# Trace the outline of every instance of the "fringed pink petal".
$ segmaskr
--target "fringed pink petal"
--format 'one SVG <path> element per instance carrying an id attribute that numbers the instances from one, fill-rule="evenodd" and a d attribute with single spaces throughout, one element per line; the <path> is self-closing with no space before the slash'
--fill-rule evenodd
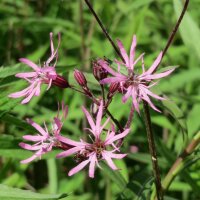
<path id="1" fill-rule="evenodd" d="M 134 35 L 132 41 L 130 52 L 129 65 L 132 71 L 134 70 L 134 64 L 133 66 L 135 54 L 136 43 L 137 45 L 136 35 Z"/>
<path id="2" fill-rule="evenodd" d="M 119 40 L 117 40 L 117 43 L 122 56 L 124 59 L 126 65 L 128 66 L 129 64 L 129 59 L 125 49 L 121 41 Z"/>
<path id="3" fill-rule="evenodd" d="M 154 62 L 151 66 L 144 74 L 144 75 L 151 74 L 154 72 L 161 61 L 163 53 L 162 50 Z"/>
<path id="4" fill-rule="evenodd" d="M 17 73 L 15 76 L 15 77 L 20 78 L 30 78 L 34 77 L 38 75 L 36 72 L 26 72 L 24 73 Z"/>
<path id="5" fill-rule="evenodd" d="M 86 160 L 82 162 L 78 165 L 69 171 L 68 176 L 71 176 L 77 173 L 85 167 L 90 161 L 88 160 Z"/>
<path id="6" fill-rule="evenodd" d="M 127 129 L 121 133 L 114 136 L 113 137 L 106 141 L 105 145 L 107 145 L 111 144 L 116 141 L 120 139 L 125 137 L 127 134 L 128 136 L 128 134 L 130 130 L 131 129 Z"/>
<path id="7" fill-rule="evenodd" d="M 96 154 L 95 152 L 92 156 L 91 154 L 89 161 L 90 159 L 89 172 L 89 176 L 90 178 L 94 178 L 95 166 L 97 161 Z"/>
<path id="8" fill-rule="evenodd" d="M 100 133 L 101 133 L 100 130 L 101 123 L 103 111 L 103 101 L 101 101 L 100 104 L 96 119 L 96 125 L 95 130 L 98 137 Z"/>
<path id="9" fill-rule="evenodd" d="M 118 169 L 110 157 L 108 153 L 104 151 L 103 153 L 102 151 L 102 157 L 104 158 L 111 169 L 116 170 Z"/>
<path id="10" fill-rule="evenodd" d="M 33 151 L 41 149 L 41 145 L 35 145 L 37 146 L 27 144 L 22 142 L 18 144 L 20 145 L 19 146 L 24 149 L 29 150 L 33 150 Z"/>
<path id="11" fill-rule="evenodd" d="M 61 158 L 66 157 L 75 153 L 83 149 L 79 147 L 74 147 L 70 149 L 62 152 L 56 155 L 56 158 Z"/>
<path id="12" fill-rule="evenodd" d="M 85 145 L 81 142 L 77 142 L 68 138 L 64 137 L 59 135 L 57 138 L 59 141 L 69 145 L 77 147 L 75 146 L 81 146 Z"/>
<path id="13" fill-rule="evenodd" d="M 30 119 L 28 117 L 27 121 L 30 125 L 34 127 L 37 131 L 43 135 L 43 136 L 48 137 L 48 134 L 41 126 Z"/>
<path id="14" fill-rule="evenodd" d="M 24 134 L 23 139 L 35 142 L 44 140 L 45 138 L 46 140 L 46 137 L 38 135 L 25 135 Z"/>
<path id="15" fill-rule="evenodd" d="M 87 110 L 82 106 L 82 109 L 89 123 L 91 128 L 92 128 L 93 132 L 95 132 L 96 128 L 95 124 L 91 116 Z"/>
<path id="16" fill-rule="evenodd" d="M 38 70 L 39 72 L 41 68 L 39 67 L 37 66 L 39 65 L 37 65 L 31 61 L 25 58 L 20 58 L 19 61 L 29 66 L 35 70 L 37 72 Z"/>

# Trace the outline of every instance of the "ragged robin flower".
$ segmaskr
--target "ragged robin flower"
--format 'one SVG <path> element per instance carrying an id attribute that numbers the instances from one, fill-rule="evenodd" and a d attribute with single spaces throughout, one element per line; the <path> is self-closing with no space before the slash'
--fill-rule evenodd
<path id="1" fill-rule="evenodd" d="M 46 84 L 48 85 L 47 90 L 51 87 L 52 84 L 56 85 L 60 87 L 64 88 L 69 86 L 68 82 L 62 77 L 56 73 L 55 67 L 57 62 L 58 56 L 58 50 L 60 43 L 60 34 L 58 34 L 58 45 L 56 49 L 54 49 L 53 38 L 53 33 L 50 33 L 50 38 L 51 54 L 50 56 L 44 64 L 42 68 L 31 61 L 25 58 L 20 58 L 19 61 L 27 65 L 33 69 L 34 70 L 33 72 L 29 72 L 19 73 L 15 75 L 16 77 L 25 79 L 30 85 L 26 88 L 21 91 L 10 94 L 9 97 L 14 98 L 24 97 L 24 98 L 21 103 L 24 104 L 29 102 L 33 96 L 39 96 L 40 94 L 40 89 L 42 84 Z M 54 62 L 54 63 L 51 62 L 55 61 Z"/>
<path id="2" fill-rule="evenodd" d="M 63 104 L 62 105 L 62 116 L 58 116 L 60 115 L 60 113 L 58 109 L 58 114 L 54 119 L 52 123 L 52 128 L 49 132 L 44 122 L 44 126 L 46 128 L 42 128 L 41 126 L 30 119 L 27 119 L 27 122 L 32 126 L 38 131 L 38 134 L 36 135 L 25 135 L 24 134 L 23 139 L 33 142 L 35 142 L 36 143 L 32 145 L 22 142 L 18 145 L 21 145 L 19 146 L 27 150 L 36 151 L 30 158 L 26 159 L 21 161 L 21 163 L 28 163 L 32 161 L 38 157 L 41 158 L 42 155 L 47 153 L 51 151 L 53 147 L 55 147 L 60 148 L 62 145 L 58 139 L 60 132 L 62 128 L 63 124 L 62 120 L 66 118 L 68 111 L 68 107 Z"/>
<path id="3" fill-rule="evenodd" d="M 75 159 L 78 165 L 69 171 L 68 175 L 71 176 L 83 169 L 87 165 L 89 164 L 89 177 L 93 178 L 95 171 L 95 166 L 101 167 L 100 166 L 98 161 L 105 160 L 109 167 L 114 170 L 118 169 L 112 160 L 113 159 L 121 159 L 127 155 L 115 152 L 120 152 L 119 147 L 116 147 L 115 143 L 126 136 L 129 132 L 129 129 L 127 129 L 122 132 L 118 134 L 115 133 L 114 125 L 111 126 L 111 130 L 107 130 L 104 137 L 104 128 L 108 123 L 110 119 L 108 118 L 102 126 L 101 123 L 103 112 L 103 102 L 101 101 L 98 112 L 96 118 L 96 123 L 93 119 L 89 113 L 84 107 L 82 108 L 90 126 L 88 129 L 92 134 L 90 138 L 91 139 L 91 143 L 86 142 L 81 139 L 80 142 L 75 141 L 59 135 L 58 139 L 62 142 L 73 147 L 58 154 L 56 158 L 60 158 L 75 154 Z"/>
<path id="4" fill-rule="evenodd" d="M 121 41 L 119 39 L 117 43 L 122 56 L 124 60 L 124 62 L 122 62 L 115 60 L 118 66 L 118 72 L 114 71 L 111 67 L 105 64 L 101 66 L 110 73 L 113 77 L 109 77 L 104 79 L 99 82 L 102 84 L 120 83 L 120 91 L 124 94 L 122 100 L 124 104 L 130 96 L 131 98 L 132 96 L 132 103 L 137 112 L 139 113 L 139 104 L 141 100 L 145 100 L 153 109 L 159 112 L 160 112 L 151 101 L 150 97 L 152 97 L 159 100 L 164 100 L 166 99 L 162 97 L 155 94 L 151 91 L 150 92 L 150 88 L 158 83 L 159 82 L 151 82 L 153 81 L 167 76 L 172 73 L 175 69 L 166 70 L 165 72 L 159 73 L 154 73 L 162 59 L 162 52 L 161 52 L 153 63 L 148 70 L 145 71 L 144 64 L 144 53 L 140 55 L 137 59 L 135 59 L 136 37 L 134 34 L 133 38 L 129 57 Z M 142 74 L 136 74 L 134 68 L 136 64 L 137 64 L 139 60 L 142 60 Z M 125 67 L 126 71 L 126 75 L 121 72 L 121 66 Z"/>

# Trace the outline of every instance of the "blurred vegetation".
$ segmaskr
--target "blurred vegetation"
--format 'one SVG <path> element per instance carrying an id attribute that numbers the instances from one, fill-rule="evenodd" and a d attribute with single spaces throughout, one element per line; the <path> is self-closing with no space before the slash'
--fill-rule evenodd
<path id="1" fill-rule="evenodd" d="M 44 160 L 39 160 L 27 165 L 22 165 L 18 162 L 32 154 L 19 148 L 18 143 L 22 140 L 21 136 L 35 131 L 24 120 L 29 117 L 41 125 L 45 122 L 50 123 L 56 113 L 58 101 L 63 101 L 69 105 L 69 114 L 61 133 L 77 140 L 84 135 L 82 128 L 84 123 L 81 105 L 90 105 L 81 95 L 71 91 L 53 87 L 48 91 L 43 88 L 42 94 L 38 97 L 34 97 L 28 105 L 20 105 L 20 99 L 8 99 L 8 94 L 21 89 L 25 86 L 25 82 L 13 77 L 16 73 L 28 70 L 27 66 L 19 63 L 18 59 L 23 57 L 28 58 L 36 63 L 43 63 L 50 54 L 49 41 L 49 33 L 53 31 L 56 42 L 58 32 L 61 32 L 61 45 L 59 51 L 59 59 L 56 67 L 59 73 L 68 78 L 70 83 L 74 83 L 73 76 L 73 68 L 80 68 L 90 76 L 91 70 L 91 61 L 95 58 L 106 57 L 112 60 L 117 56 L 109 43 L 105 38 L 83 1 L 59 0 L 48 1 L 14 0 L 0 0 L 0 9 L 0 105 L 0 183 L 8 186 L 35 191 L 42 193 L 52 193 L 57 194 L 66 193 L 70 195 L 65 199 L 79 199 L 83 200 L 96 199 L 149 199 L 153 182 L 152 169 L 143 119 L 143 115 L 139 116 L 135 114 L 131 132 L 124 142 L 123 152 L 128 152 L 128 157 L 116 163 L 122 170 L 111 173 L 106 169 L 102 170 L 97 169 L 95 179 L 88 178 L 86 170 L 71 177 L 66 176 L 68 171 L 74 164 L 72 159 L 55 160 L 56 151 L 44 156 Z M 192 0 L 189 6 L 188 11 L 172 44 L 160 67 L 178 66 L 175 72 L 164 80 L 161 80 L 156 90 L 157 93 L 164 93 L 170 100 L 162 104 L 155 101 L 156 105 L 163 109 L 161 114 L 151 111 L 152 119 L 162 178 L 164 177 L 185 146 L 200 128 L 199 114 L 200 110 L 200 54 L 199 50 L 200 44 L 200 14 L 199 10 L 200 0 Z M 93 1 L 93 5 L 114 40 L 119 38 L 129 50 L 133 34 L 137 34 L 137 55 L 145 52 L 145 66 L 149 67 L 160 51 L 164 48 L 170 33 L 181 11 L 183 1 L 175 0 L 103 0 L 99 1 Z M 166 199 L 174 199 L 193 200 L 200 199 L 200 160 L 182 170 L 173 182 L 166 194 Z M 121 95 L 117 95 L 113 101 L 110 109 L 114 116 L 124 124 L 128 115 L 130 106 L 121 104 Z M 96 82 L 90 79 L 90 87 L 94 89 L 97 95 L 99 91 Z M 133 153 L 129 150 L 132 145 L 138 146 L 139 152 Z"/>

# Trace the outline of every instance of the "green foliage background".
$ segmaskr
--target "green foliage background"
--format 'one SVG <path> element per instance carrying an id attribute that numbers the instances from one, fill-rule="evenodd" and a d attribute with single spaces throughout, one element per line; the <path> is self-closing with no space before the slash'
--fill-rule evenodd
<path id="1" fill-rule="evenodd" d="M 19 148 L 18 143 L 22 140 L 21 136 L 35 131 L 24 120 L 29 117 L 41 125 L 45 121 L 49 124 L 56 113 L 58 101 L 63 101 L 69 105 L 69 114 L 61 133 L 77 140 L 85 135 L 82 129 L 83 119 L 81 108 L 83 104 L 90 106 L 88 102 L 80 95 L 69 90 L 64 90 L 54 87 L 47 91 L 43 88 L 42 95 L 33 98 L 28 105 L 20 105 L 20 99 L 9 99 L 7 95 L 25 87 L 25 82 L 13 77 L 16 73 L 29 70 L 27 66 L 19 63 L 18 59 L 23 57 L 28 58 L 36 63 L 43 63 L 49 55 L 49 32 L 53 32 L 55 40 L 58 32 L 61 32 L 61 46 L 59 50 L 59 59 L 56 67 L 59 73 L 68 78 L 70 83 L 74 83 L 73 76 L 73 68 L 80 68 L 90 77 L 92 59 L 105 56 L 112 60 L 117 56 L 103 34 L 83 1 L 60 0 L 56 1 L 2 0 L 0 4 L 0 119 L 0 184 L 0 199 L 22 199 L 18 190 L 14 193 L 13 197 L 7 196 L 2 192 L 8 189 L 5 185 L 12 187 L 31 190 L 36 192 L 50 194 L 61 194 L 65 193 L 69 195 L 66 199 L 79 199 L 83 200 L 96 199 L 149 199 L 153 180 L 151 163 L 144 125 L 143 116 L 135 115 L 131 133 L 124 142 L 123 152 L 128 152 L 128 157 L 116 163 L 122 170 L 115 172 L 111 172 L 104 165 L 104 170 L 96 170 L 96 179 L 88 178 L 86 170 L 72 177 L 67 177 L 67 172 L 75 163 L 69 158 L 58 160 L 54 158 L 57 152 L 53 152 L 44 157 L 44 160 L 39 160 L 27 165 L 22 165 L 18 162 L 32 154 Z M 190 5 L 173 43 L 159 68 L 170 66 L 178 66 L 175 72 L 164 80 L 161 80 L 156 90 L 157 93 L 164 93 L 171 100 L 163 103 L 155 102 L 162 110 L 162 114 L 151 112 L 162 179 L 185 146 L 200 128 L 199 114 L 200 110 L 200 55 L 199 51 L 200 45 L 200 23 L 199 0 L 192 0 Z M 130 46 L 133 34 L 137 34 L 137 55 L 145 51 L 145 65 L 149 67 L 160 51 L 164 48 L 170 33 L 181 11 L 183 1 L 175 0 L 102 0 L 93 2 L 94 7 L 115 41 L 119 37 L 128 51 Z M 175 179 L 166 194 L 166 199 L 174 199 L 193 200 L 200 199 L 200 163 L 198 159 L 193 165 L 188 165 Z M 131 105 L 122 105 L 120 94 L 112 102 L 110 110 L 113 114 L 123 125 L 126 121 Z M 98 96 L 98 86 L 95 81 L 89 78 L 89 86 L 95 90 Z M 64 196 L 52 195 L 36 197 L 40 199 L 57 199 Z M 133 144 L 139 147 L 139 153 L 131 153 L 130 148 Z M 22 194 L 25 199 L 30 195 Z M 36 199 L 33 194 L 29 199 Z M 198 156 L 198 150 L 195 155 Z"/>

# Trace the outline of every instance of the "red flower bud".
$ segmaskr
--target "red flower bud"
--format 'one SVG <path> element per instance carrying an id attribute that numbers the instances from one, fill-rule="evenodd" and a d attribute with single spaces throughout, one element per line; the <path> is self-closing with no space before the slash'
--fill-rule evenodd
<path id="1" fill-rule="evenodd" d="M 97 80 L 99 81 L 107 77 L 108 73 L 102 66 L 104 65 L 108 65 L 108 62 L 102 59 L 100 59 L 93 62 L 93 74 L 96 79 Z"/>
<path id="2" fill-rule="evenodd" d="M 52 81 L 52 84 L 61 88 L 66 88 L 70 87 L 69 83 L 68 82 L 63 76 L 57 75 L 55 80 Z"/>
<path id="3" fill-rule="evenodd" d="M 76 69 L 74 71 L 74 77 L 78 84 L 83 87 L 87 86 L 87 81 L 83 73 L 80 71 Z"/>
<path id="4" fill-rule="evenodd" d="M 109 92 L 107 96 L 108 99 L 112 98 L 112 97 L 119 88 L 120 84 L 118 82 L 116 83 L 111 83 L 109 88 Z"/>

